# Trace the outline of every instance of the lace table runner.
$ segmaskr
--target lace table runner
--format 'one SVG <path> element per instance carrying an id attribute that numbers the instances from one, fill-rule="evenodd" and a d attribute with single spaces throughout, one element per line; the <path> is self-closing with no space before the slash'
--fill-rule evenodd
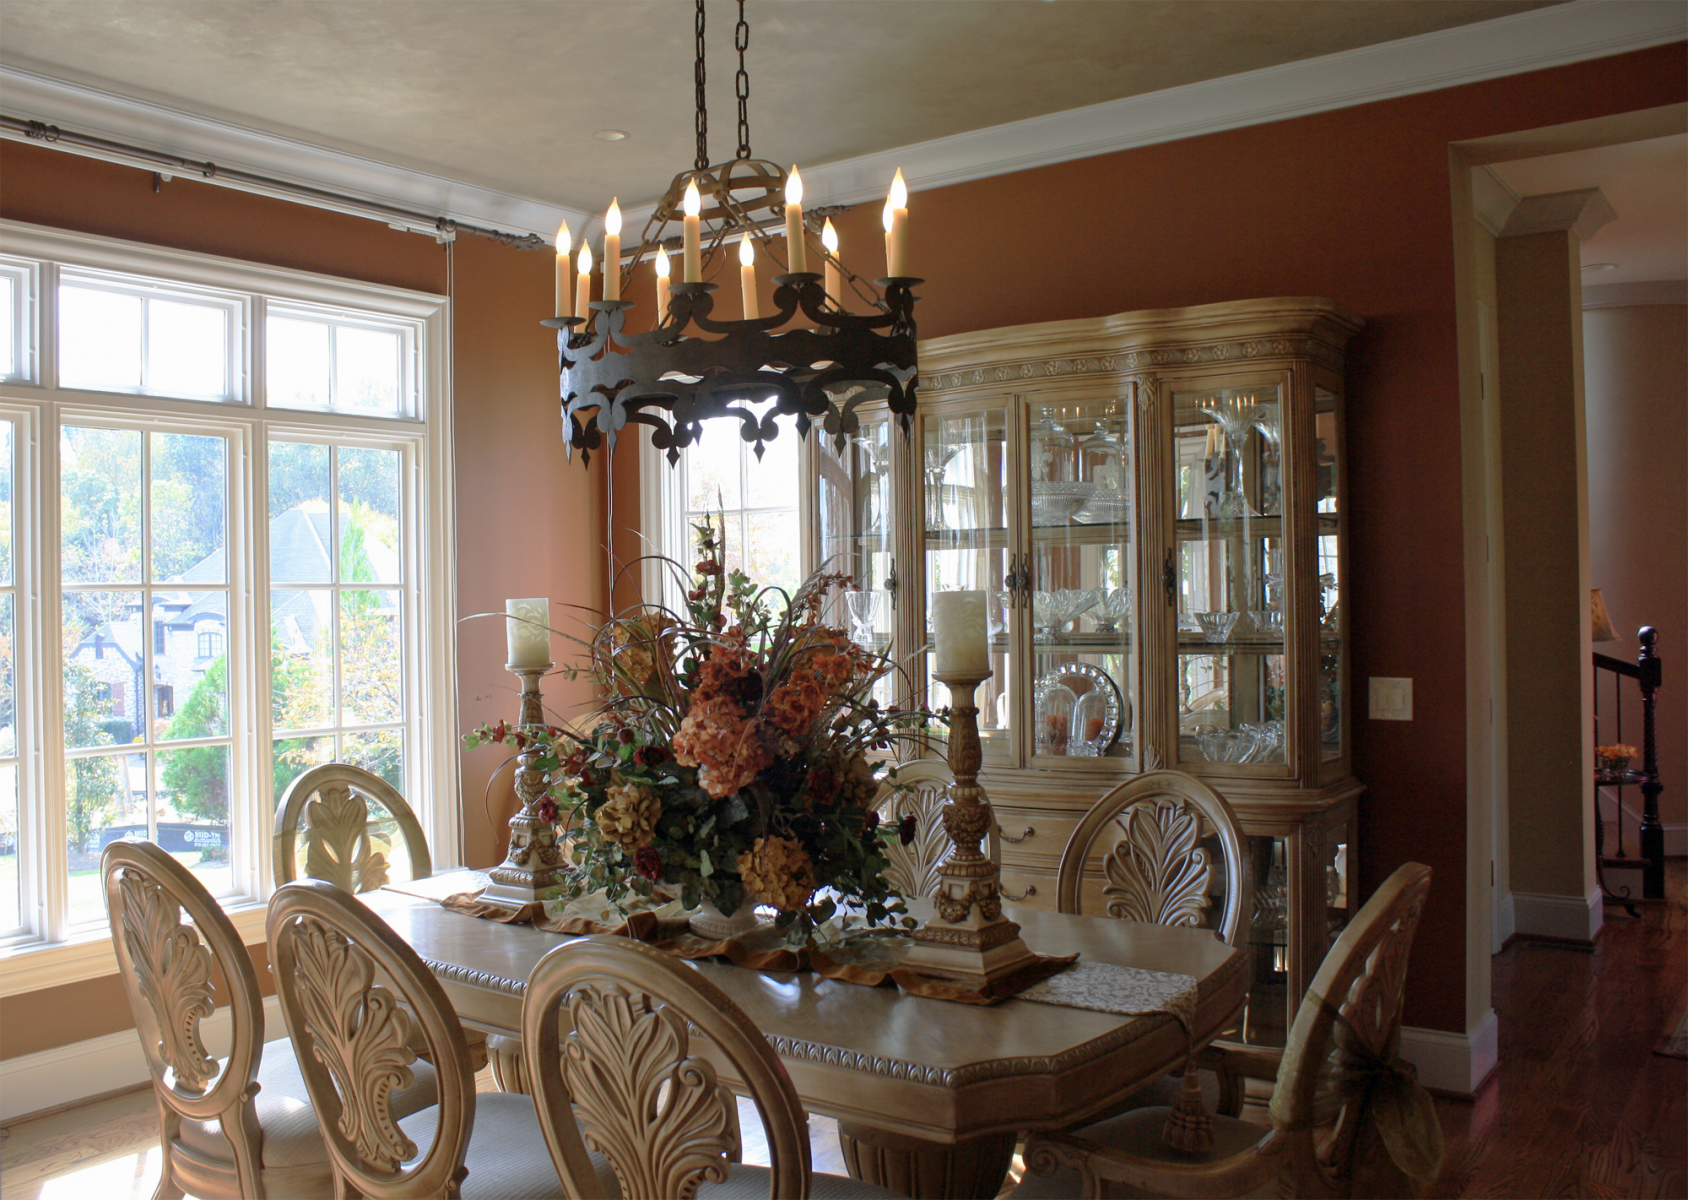
<path id="1" fill-rule="evenodd" d="M 1017 993 L 1015 999 L 1121 1015 L 1171 1014 L 1189 1031 L 1193 1031 L 1198 993 L 1198 981 L 1191 975 L 1160 972 L 1114 964 L 1080 960 L 1064 971 Z"/>

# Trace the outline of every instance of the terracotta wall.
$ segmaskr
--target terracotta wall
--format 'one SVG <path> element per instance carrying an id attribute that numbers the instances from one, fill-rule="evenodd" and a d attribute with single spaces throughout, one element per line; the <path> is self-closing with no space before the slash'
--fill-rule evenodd
<path id="1" fill-rule="evenodd" d="M 536 322 L 551 304 L 552 255 L 514 250 L 471 237 L 447 249 L 422 236 L 397 232 L 373 222 L 178 178 L 154 194 L 150 173 L 8 140 L 0 144 L 0 214 L 8 218 L 453 296 L 452 367 L 455 406 L 458 614 L 502 610 L 505 597 L 546 594 L 562 605 L 602 606 L 600 566 L 603 476 L 565 463 L 556 424 L 557 398 L 553 340 Z M 132 1026 L 115 975 L 0 1000 L 0 1059 L 37 1051 Z M 505 670 L 502 620 L 462 620 L 458 629 L 459 697 L 444 734 L 453 737 L 473 724 L 515 715 L 513 679 Z M 507 771 L 487 787 L 504 755 L 490 748 L 461 758 L 464 861 L 486 866 L 499 861 L 513 800 Z M 582 696 L 581 685 L 558 685 L 547 694 L 564 713 Z"/>
<path id="2" fill-rule="evenodd" d="M 1675 45 L 1503 79 L 1102 156 L 921 192 L 911 201 L 911 270 L 927 279 L 917 313 L 922 337 L 1024 323 L 1273 295 L 1327 295 L 1357 309 L 1369 322 L 1350 348 L 1349 450 L 1352 643 L 1356 697 L 1372 675 L 1414 678 L 1414 721 L 1372 723 L 1357 706 L 1354 766 L 1371 790 L 1362 807 L 1362 876 L 1368 891 L 1404 860 L 1432 865 L 1436 879 L 1411 966 L 1405 1020 L 1413 1026 L 1464 1031 L 1466 782 L 1462 510 L 1449 143 L 1680 102 L 1688 97 L 1688 61 Z M 884 263 L 878 206 L 865 204 L 834 220 L 846 260 L 871 279 Z M 636 461 L 627 453 L 614 463 L 618 511 L 637 511 Z"/>

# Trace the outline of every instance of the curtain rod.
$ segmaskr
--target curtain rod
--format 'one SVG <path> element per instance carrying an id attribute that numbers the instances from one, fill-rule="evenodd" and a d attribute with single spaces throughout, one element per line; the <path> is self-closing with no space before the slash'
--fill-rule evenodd
<path id="1" fill-rule="evenodd" d="M 551 249 L 551 243 L 537 234 L 516 234 L 448 219 L 244 171 L 220 167 L 208 161 L 196 161 L 90 135 L 64 131 L 57 126 L 0 114 L 0 136 L 11 133 L 64 150 L 127 165 L 139 164 L 153 168 L 155 192 L 174 174 L 201 176 L 206 182 L 285 199 L 297 199 L 313 206 L 368 219 L 379 220 L 397 230 L 427 234 L 443 244 L 453 241 L 459 233 L 468 233 L 523 250 Z"/>

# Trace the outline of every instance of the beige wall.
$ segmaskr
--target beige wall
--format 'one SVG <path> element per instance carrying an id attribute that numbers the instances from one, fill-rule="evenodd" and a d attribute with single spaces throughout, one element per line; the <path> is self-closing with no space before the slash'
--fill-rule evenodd
<path id="1" fill-rule="evenodd" d="M 1682 853 L 1682 825 L 1688 818 L 1688 306 L 1662 304 L 1592 309 L 1583 314 L 1589 469 L 1589 511 L 1593 586 L 1601 586 L 1619 638 L 1594 647 L 1607 655 L 1632 660 L 1637 652 L 1636 631 L 1645 624 L 1657 628 L 1665 672 L 1657 712 L 1659 766 L 1665 789 L 1660 798 L 1661 821 L 1667 826 L 1667 848 Z M 1630 707 L 1633 691 L 1625 697 L 1625 740 L 1640 747 L 1639 706 Z M 1642 797 L 1629 788 L 1623 802 L 1638 814 Z M 1610 721 L 1610 701 L 1602 694 L 1602 711 Z M 1616 728 L 1608 723 L 1601 731 L 1615 741 Z M 1625 819 L 1632 839 L 1634 824 Z"/>

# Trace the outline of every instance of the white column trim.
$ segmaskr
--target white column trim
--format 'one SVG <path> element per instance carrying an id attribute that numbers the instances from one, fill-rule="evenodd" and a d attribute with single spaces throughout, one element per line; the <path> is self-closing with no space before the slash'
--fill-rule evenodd
<path id="1" fill-rule="evenodd" d="M 1402 1026 L 1400 1056 L 1415 1066 L 1420 1084 L 1438 1092 L 1468 1096 L 1475 1092 L 1498 1064 L 1498 1019 L 1493 1010 L 1488 1010 L 1479 1021 L 1463 1034 L 1414 1027 Z"/>

